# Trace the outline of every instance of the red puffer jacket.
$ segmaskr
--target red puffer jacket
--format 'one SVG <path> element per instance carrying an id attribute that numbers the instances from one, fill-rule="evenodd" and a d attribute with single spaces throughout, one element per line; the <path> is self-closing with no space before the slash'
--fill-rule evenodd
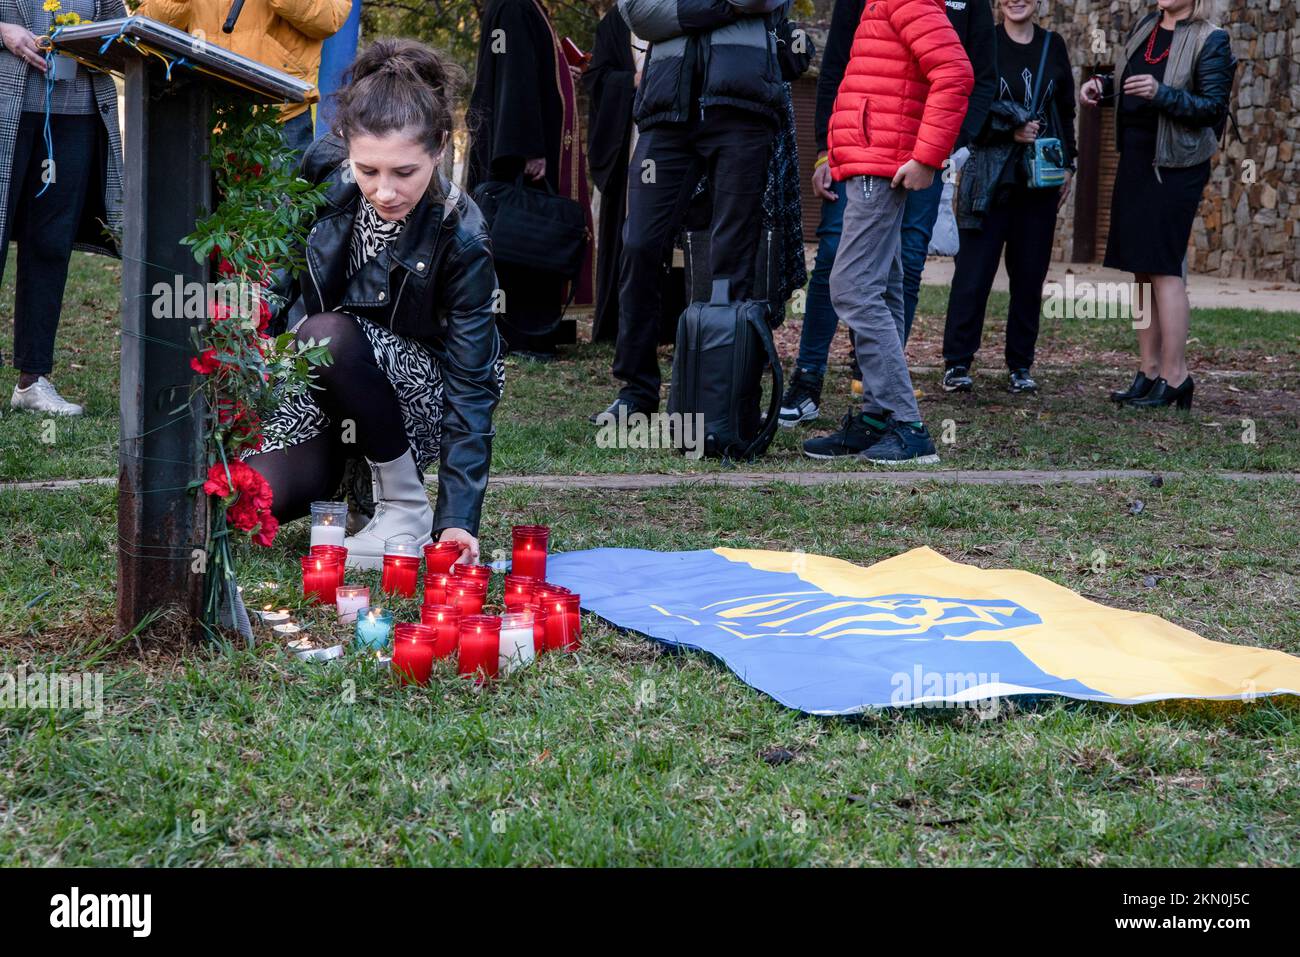
<path id="1" fill-rule="evenodd" d="M 912 158 L 930 167 L 941 168 L 952 150 L 960 130 L 974 81 L 971 63 L 946 14 L 943 0 L 868 0 L 851 46 L 850 58 L 833 107 L 828 129 L 828 159 L 834 180 L 860 175 L 893 177 L 899 167 Z"/>

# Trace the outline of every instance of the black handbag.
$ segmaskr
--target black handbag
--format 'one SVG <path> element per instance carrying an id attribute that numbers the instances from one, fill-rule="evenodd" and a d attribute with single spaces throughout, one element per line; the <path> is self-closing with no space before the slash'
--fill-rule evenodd
<path id="1" fill-rule="evenodd" d="M 573 281 L 579 274 L 590 237 L 587 227 L 585 210 L 579 202 L 556 194 L 548 182 L 543 178 L 544 189 L 525 186 L 522 175 L 514 181 L 486 181 L 474 188 L 472 197 L 486 219 L 492 244 L 494 260 L 505 264 L 555 273 Z"/>

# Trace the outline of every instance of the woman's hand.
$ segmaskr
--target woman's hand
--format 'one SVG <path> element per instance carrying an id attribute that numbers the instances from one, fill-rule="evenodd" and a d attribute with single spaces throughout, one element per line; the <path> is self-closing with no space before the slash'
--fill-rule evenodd
<path id="1" fill-rule="evenodd" d="M 443 530 L 439 537 L 439 541 L 453 541 L 461 546 L 461 552 L 455 563 L 463 563 L 468 564 L 477 563 L 479 558 L 479 541 L 465 529 L 450 527 Z"/>
<path id="2" fill-rule="evenodd" d="M 1100 103 L 1104 88 L 1104 82 L 1101 77 L 1094 76 L 1083 84 L 1079 90 L 1078 100 L 1081 105 L 1087 107 L 1095 107 Z"/>
<path id="3" fill-rule="evenodd" d="M 20 24 L 0 23 L 0 41 L 9 52 L 43 73 L 47 72 L 47 65 L 37 46 L 37 37 Z"/>
<path id="4" fill-rule="evenodd" d="M 1035 120 L 1027 123 L 1016 129 L 1014 136 L 1015 142 L 1022 144 L 1032 144 L 1038 137 L 1040 130 L 1040 126 L 1039 122 Z"/>
<path id="5" fill-rule="evenodd" d="M 1126 94 L 1149 100 L 1154 98 L 1160 85 L 1154 76 L 1147 74 L 1128 76 L 1124 82 L 1123 90 Z"/>
<path id="6" fill-rule="evenodd" d="M 811 180 L 814 194 L 827 201 L 834 202 L 838 199 L 833 189 L 833 179 L 828 162 L 821 162 L 814 169 Z M 818 160 L 821 160 L 823 154 L 819 154 Z"/>
<path id="7" fill-rule="evenodd" d="M 544 178 L 546 171 L 546 157 L 542 157 L 527 160 L 524 169 L 525 175 L 530 179 L 535 181 Z"/>

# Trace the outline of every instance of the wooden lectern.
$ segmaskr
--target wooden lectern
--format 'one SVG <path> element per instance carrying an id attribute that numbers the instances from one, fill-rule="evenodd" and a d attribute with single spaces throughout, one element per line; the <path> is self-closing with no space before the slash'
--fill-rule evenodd
<path id="1" fill-rule="evenodd" d="M 195 320 L 154 317 L 152 291 L 158 283 L 209 282 L 210 267 L 195 261 L 191 249 L 179 242 L 212 207 L 212 178 L 207 159 L 213 97 L 246 96 L 263 103 L 309 102 L 317 98 L 314 86 L 146 17 L 130 17 L 64 28 L 54 38 L 52 46 L 90 66 L 125 76 L 124 203 L 119 459 L 117 621 L 119 634 L 129 633 L 150 611 L 180 609 L 191 636 L 201 635 L 200 614 L 204 582 L 202 567 L 207 529 L 206 497 L 187 488 L 205 473 L 201 396 L 194 395 L 190 327 Z"/>

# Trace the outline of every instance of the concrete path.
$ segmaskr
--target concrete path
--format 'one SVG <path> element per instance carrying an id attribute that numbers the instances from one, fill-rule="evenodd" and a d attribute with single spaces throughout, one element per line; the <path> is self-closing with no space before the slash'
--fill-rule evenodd
<path id="1" fill-rule="evenodd" d="M 929 482 L 958 485 L 1009 485 L 1090 484 L 1113 480 L 1144 480 L 1156 475 L 1171 481 L 1184 477 L 1182 472 L 1153 472 L 1149 470 L 936 470 L 879 470 L 810 472 L 740 471 L 697 473 L 626 473 L 595 475 L 497 475 L 490 479 L 490 486 L 502 487 L 520 486 L 561 490 L 645 490 L 680 486 L 751 487 L 775 483 L 814 486 L 850 483 L 901 485 Z M 48 491 L 92 485 L 113 485 L 116 478 L 100 478 L 0 483 L 0 491 Z M 1278 479 L 1300 483 L 1300 473 L 1216 472 L 1207 474 L 1224 481 L 1264 481 Z M 427 483 L 436 487 L 436 476 Z"/>
<path id="2" fill-rule="evenodd" d="M 1187 283 L 1191 308 L 1237 308 L 1264 311 L 1287 311 L 1300 312 L 1300 285 L 1268 280 L 1227 279 L 1214 276 L 1192 275 Z M 1096 282 L 1132 282 L 1132 275 L 1093 264 L 1054 262 L 1050 266 L 1047 281 L 1065 284 L 1066 274 L 1073 273 L 1076 285 L 1081 279 Z M 922 282 L 927 285 L 951 285 L 955 260 L 947 257 L 932 257 L 927 260 Z M 1004 293 L 1009 288 L 1005 264 L 1001 264 L 993 288 Z"/>

